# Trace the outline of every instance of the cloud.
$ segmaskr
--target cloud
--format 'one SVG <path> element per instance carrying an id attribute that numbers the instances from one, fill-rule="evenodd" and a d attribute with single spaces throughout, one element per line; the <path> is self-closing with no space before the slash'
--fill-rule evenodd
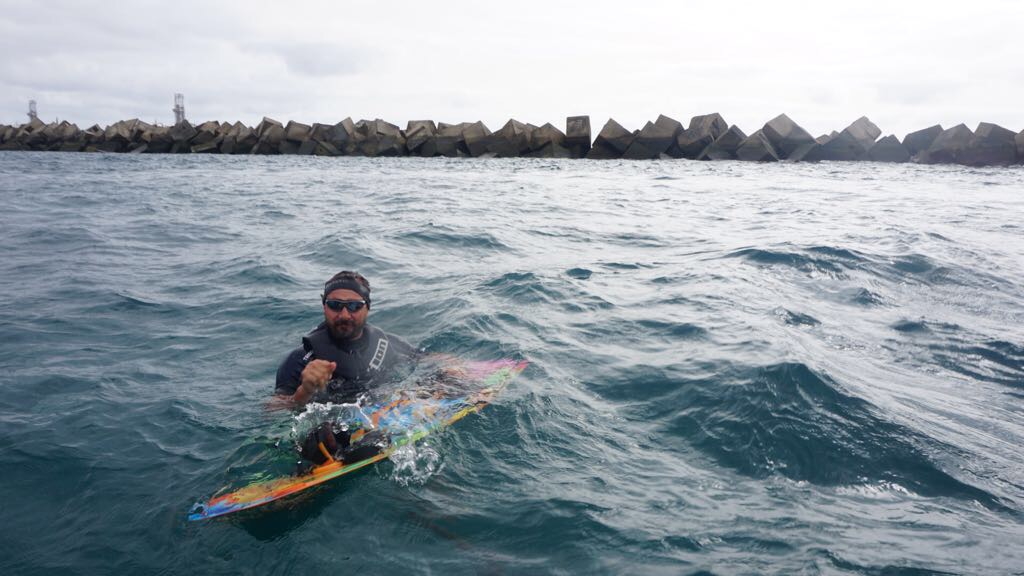
<path id="1" fill-rule="evenodd" d="M 347 76 L 355 74 L 372 62 L 368 51 L 335 44 L 308 42 L 288 45 L 280 45 L 275 47 L 275 51 L 280 54 L 289 70 L 296 75 L 318 78 Z"/>
<path id="2" fill-rule="evenodd" d="M 562 124 L 566 115 L 589 114 L 596 130 L 611 116 L 633 129 L 662 113 L 682 120 L 715 110 L 750 133 L 782 111 L 816 134 L 841 128 L 864 113 L 884 130 L 902 133 L 951 118 L 974 122 L 979 113 L 1016 131 L 1024 126 L 1024 110 L 1016 105 L 1022 86 L 1016 24 L 1024 19 L 1024 3 L 984 0 L 949 7 L 935 2 L 866 0 L 852 4 L 799 1 L 711 3 L 647 2 L 624 7 L 620 2 L 597 0 L 584 4 L 523 0 L 510 7 L 460 0 L 440 5 L 405 1 L 340 3 L 323 0 L 220 2 L 180 1 L 170 5 L 155 0 L 115 3 L 94 0 L 0 1 L 0 123 L 22 122 L 28 98 L 35 98 L 45 120 L 58 116 L 86 125 L 137 117 L 170 121 L 172 94 L 184 92 L 190 118 L 258 122 L 263 115 L 306 122 L 380 117 L 401 125 L 408 119 L 482 120 L 494 129 L 511 117 L 530 122 Z"/>
<path id="3" fill-rule="evenodd" d="M 361 70 L 372 68 L 375 56 L 371 50 L 358 48 L 339 43 L 301 41 L 289 43 L 281 41 L 271 42 L 245 42 L 239 46 L 249 52 L 265 57 L 280 58 L 289 73 L 310 78 L 337 78 L 354 75 Z"/>

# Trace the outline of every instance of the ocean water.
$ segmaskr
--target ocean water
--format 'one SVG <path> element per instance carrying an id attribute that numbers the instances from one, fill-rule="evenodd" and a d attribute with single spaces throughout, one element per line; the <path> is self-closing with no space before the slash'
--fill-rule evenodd
<path id="1" fill-rule="evenodd" d="M 418 574 L 1023 574 L 1024 553 L 1024 170 L 829 163 L 806 165 L 737 163 L 102 155 L 0 152 L 0 574 L 270 574 L 315 573 Z M 472 359 L 525 358 L 532 364 L 492 405 L 402 456 L 270 510 L 200 524 L 185 521 L 190 507 L 226 485 L 278 473 L 294 460 L 296 413 L 268 408 L 277 363 L 319 319 L 319 288 L 339 269 L 361 270 L 374 286 L 372 322 L 426 349 Z"/>

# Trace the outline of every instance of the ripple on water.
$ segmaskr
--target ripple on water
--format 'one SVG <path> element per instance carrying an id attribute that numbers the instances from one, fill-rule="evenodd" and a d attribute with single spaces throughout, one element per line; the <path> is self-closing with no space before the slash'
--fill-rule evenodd
<path id="1" fill-rule="evenodd" d="M 772 311 L 774 315 L 785 324 L 793 326 L 816 326 L 820 324 L 818 320 L 810 315 L 798 312 L 794 312 L 782 307 L 778 307 Z"/>
<path id="2" fill-rule="evenodd" d="M 592 275 L 594 271 L 584 268 L 575 267 L 577 268 L 571 268 L 566 271 L 566 273 L 569 277 L 580 280 L 585 280 L 589 279 Z"/>
<path id="3" fill-rule="evenodd" d="M 943 367 L 974 380 L 993 383 L 1024 390 L 1024 347 L 1013 343 L 999 340 L 989 340 L 970 343 L 937 344 L 930 347 L 935 361 Z"/>
<path id="4" fill-rule="evenodd" d="M 838 277 L 845 276 L 846 267 L 832 259 L 811 256 L 792 251 L 773 249 L 745 248 L 730 252 L 723 257 L 728 258 L 735 258 L 763 266 L 783 266 L 807 273 L 822 273 Z"/>
<path id="5" fill-rule="evenodd" d="M 881 417 L 877 408 L 865 401 L 842 392 L 837 382 L 801 363 L 784 363 L 758 367 L 736 368 L 713 379 L 691 380 L 671 376 L 672 371 L 638 376 L 630 387 L 635 402 L 630 409 L 634 416 L 663 424 L 663 431 L 672 443 L 681 447 L 690 446 L 723 465 L 756 479 L 775 475 L 825 486 L 850 485 L 893 482 L 924 496 L 946 496 L 977 501 L 996 509 L 1004 509 L 1003 503 L 985 491 L 957 479 L 938 467 L 920 446 L 930 442 L 912 430 Z"/>
<path id="6" fill-rule="evenodd" d="M 264 287 L 271 287 L 294 286 L 298 284 L 297 280 L 281 265 L 274 263 L 269 263 L 257 258 L 244 257 L 235 258 L 223 263 L 215 269 L 216 276 L 213 280 L 230 285 L 256 285 Z"/>
<path id="7" fill-rule="evenodd" d="M 494 235 L 485 232 L 471 233 L 459 232 L 447 226 L 430 226 L 416 230 L 396 234 L 395 239 L 401 242 L 405 242 L 416 245 L 436 245 L 445 250 L 470 250 L 493 251 L 507 251 L 511 248 L 499 240 Z"/>
<path id="8" fill-rule="evenodd" d="M 545 278 L 531 272 L 510 272 L 486 281 L 481 286 L 482 290 L 500 299 L 516 303 L 520 306 L 545 304 L 555 306 L 569 312 L 582 312 L 590 310 L 610 308 L 614 305 L 603 298 L 592 293 L 581 285 L 567 282 L 562 278 Z"/>

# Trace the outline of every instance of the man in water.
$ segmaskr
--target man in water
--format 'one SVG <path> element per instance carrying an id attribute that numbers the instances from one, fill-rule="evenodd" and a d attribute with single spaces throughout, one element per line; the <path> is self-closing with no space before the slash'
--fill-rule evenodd
<path id="1" fill-rule="evenodd" d="M 371 303 L 369 282 L 360 274 L 350 271 L 343 271 L 336 274 L 325 283 L 322 298 L 324 321 L 302 339 L 302 346 L 292 351 L 279 366 L 276 379 L 275 394 L 291 399 L 295 404 L 301 406 L 313 399 L 338 402 L 354 402 L 358 396 L 389 380 L 397 366 L 415 357 L 417 351 L 404 340 L 367 323 Z"/>
<path id="2" fill-rule="evenodd" d="M 312 400 L 342 402 L 355 402 L 358 397 L 390 379 L 397 367 L 416 357 L 416 350 L 404 340 L 366 323 L 371 303 L 369 282 L 359 273 L 343 270 L 325 282 L 322 298 L 324 321 L 302 339 L 302 346 L 291 352 L 278 367 L 275 394 L 301 407 Z M 301 452 L 303 457 L 318 464 L 340 455 L 352 462 L 374 455 L 380 449 L 366 441 L 359 448 L 349 447 L 350 434 L 325 422 L 311 432 L 304 441 Z"/>

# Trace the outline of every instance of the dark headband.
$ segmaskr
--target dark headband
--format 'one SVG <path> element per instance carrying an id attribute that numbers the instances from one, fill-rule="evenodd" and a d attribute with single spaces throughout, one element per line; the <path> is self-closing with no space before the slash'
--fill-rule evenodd
<path id="1" fill-rule="evenodd" d="M 371 302 L 370 293 L 368 289 L 353 278 L 344 277 L 330 280 L 325 284 L 322 298 L 326 299 L 327 295 L 336 290 L 341 289 L 351 290 L 359 294 L 365 301 L 368 306 Z"/>

